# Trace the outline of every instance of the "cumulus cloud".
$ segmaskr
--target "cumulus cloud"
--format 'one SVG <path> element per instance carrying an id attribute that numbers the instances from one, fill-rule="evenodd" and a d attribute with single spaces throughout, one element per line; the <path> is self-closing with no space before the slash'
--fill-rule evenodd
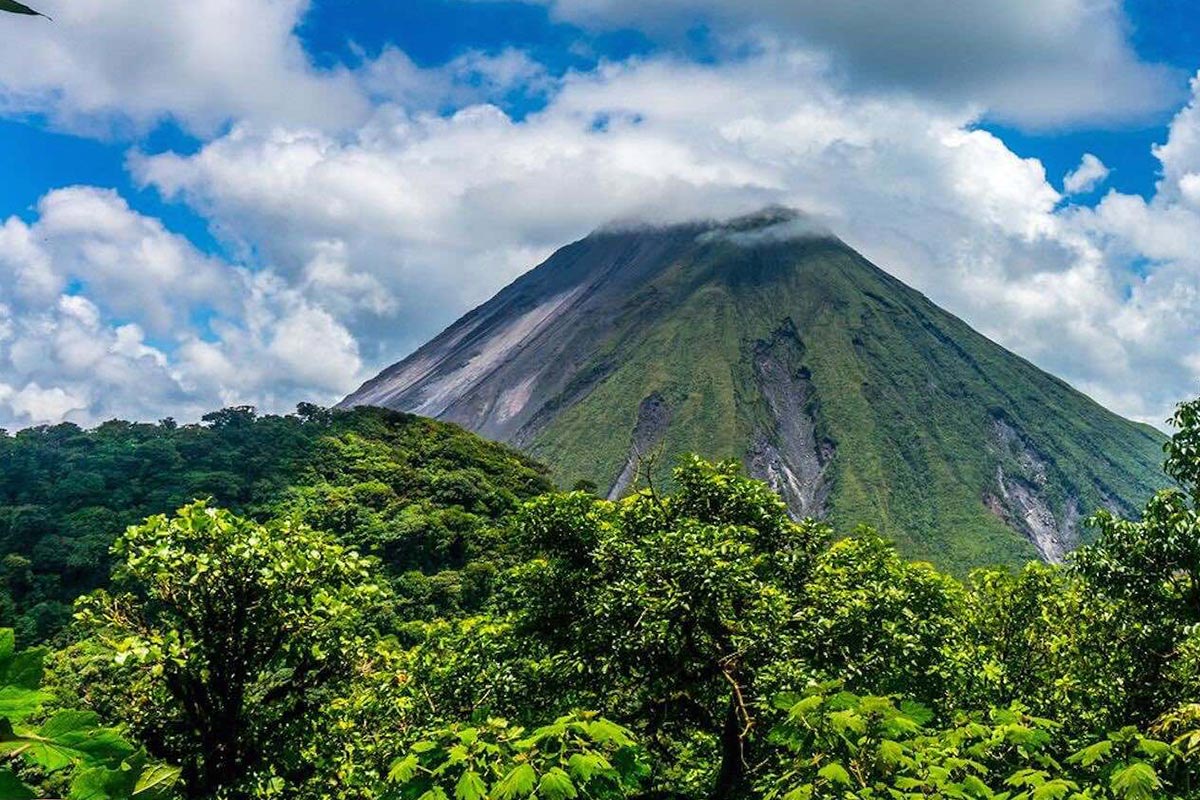
<path id="1" fill-rule="evenodd" d="M 55 18 L 52 25 L 38 18 L 0 26 L 0 112 L 47 114 L 62 127 L 101 133 L 115 126 L 144 126 L 169 117 L 198 132 L 211 132 L 230 118 L 294 124 L 351 123 L 363 117 L 369 106 L 347 69 L 319 70 L 313 68 L 293 30 L 309 7 L 309 0 L 157 0 L 153 4 L 132 0 L 45 0 L 40 7 Z"/>
<path id="2" fill-rule="evenodd" d="M 14 299 L 28 306 L 50 303 L 73 283 L 86 285 L 88 293 L 102 297 L 115 315 L 139 318 L 155 333 L 168 333 L 191 305 L 202 300 L 223 308 L 233 300 L 223 265 L 199 253 L 185 238 L 167 232 L 159 221 L 134 213 L 114 191 L 87 187 L 68 187 L 45 195 L 38 204 L 39 221 L 32 227 L 13 216 L 0 226 L 0 270 L 5 268 L 14 279 L 11 288 Z"/>
<path id="3" fill-rule="evenodd" d="M 541 96 L 555 85 L 544 69 L 521 51 L 467 52 L 436 68 L 419 68 L 404 52 L 389 46 L 373 58 L 359 51 L 360 63 L 317 68 L 296 33 L 313 0 L 160 0 L 149 7 L 137 0 L 43 0 L 55 24 L 34 18 L 0 27 L 0 115 L 44 114 L 62 128 L 93 134 L 146 129 L 167 118 L 204 137 L 231 121 L 340 131 L 356 128 L 380 99 L 412 108 L 443 110 L 514 92 Z M 939 0 L 832 3 L 821 0 L 658 0 L 525 0 L 549 6 L 557 17 L 586 26 L 640 26 L 653 33 L 678 32 L 707 20 L 733 57 L 745 50 L 800 45 L 822 56 L 854 90 L 903 90 L 953 105 L 968 103 L 999 120 L 1033 128 L 1142 119 L 1171 107 L 1180 98 L 1178 75 L 1166 67 L 1141 61 L 1127 40 L 1128 25 L 1117 0 L 1048 0 L 1034 4 L 991 0 L 948 4 Z"/>
<path id="4" fill-rule="evenodd" d="M 940 0 L 833 2 L 826 0 L 668 0 L 526 0 L 548 6 L 558 18 L 584 25 L 610 27 L 638 26 L 655 34 L 677 34 L 703 22 L 740 45 L 745 39 L 780 38 L 822 49 L 858 87 L 908 89 L 955 103 L 970 101 L 989 111 L 994 118 L 1032 127 L 1141 118 L 1170 107 L 1180 96 L 1170 69 L 1141 61 L 1127 42 L 1128 25 L 1116 0 L 1045 0 L 1036 3 L 999 0 L 951 3 Z"/>
<path id="5" fill-rule="evenodd" d="M 255 272 L 207 257 L 157 222 L 133 212 L 113 191 L 71 186 L 44 196 L 32 224 L 13 217 L 0 226 L 0 426 L 16 426 L 71 420 L 86 424 L 117 416 L 148 420 L 171 414 L 191 418 L 226 404 L 253 403 L 272 410 L 290 407 L 298 398 L 335 399 L 343 387 L 360 378 L 361 364 L 353 337 L 333 315 L 268 270 Z"/>
<path id="6" fill-rule="evenodd" d="M 1068 194 L 1078 194 L 1090 192 L 1107 179 L 1110 173 L 1108 168 L 1096 155 L 1089 153 L 1085 153 L 1082 158 L 1080 164 L 1073 170 L 1065 175 L 1063 179 L 1064 191 Z"/>
<path id="7" fill-rule="evenodd" d="M 204 211 L 229 241 L 254 245 L 286 280 L 301 285 L 324 273 L 338 313 L 358 339 L 372 368 L 389 363 L 561 244 L 585 234 L 603 220 L 641 218 L 656 222 L 734 214 L 777 203 L 803 208 L 869 256 L 987 333 L 1131 416 L 1160 422 L 1173 402 L 1193 392 L 1200 327 L 1200 268 L 1190 192 L 1199 148 L 1184 146 L 1194 128 L 1195 102 L 1180 113 L 1160 154 L 1166 176 L 1155 201 L 1111 193 L 1095 211 L 1064 206 L 1039 161 L 1016 156 L 996 136 L 976 128 L 973 107 L 933 105 L 903 92 L 848 93 L 810 51 L 779 47 L 732 64 L 704 65 L 662 58 L 607 65 L 592 73 L 566 75 L 543 111 L 517 121 L 491 105 L 471 106 L 447 117 L 384 105 L 354 137 L 335 138 L 316 130 L 242 125 L 191 155 L 139 156 L 132 164 L 138 180 Z M 338 266 L 313 272 L 323 258 Z"/>
<path id="8" fill-rule="evenodd" d="M 39 7 L 54 17 L 53 25 L 32 17 L 0 26 L 0 115 L 44 114 L 58 127 L 85 134 L 104 136 L 148 130 L 163 120 L 171 120 L 203 138 L 232 121 L 270 125 L 307 126 L 334 131 L 356 128 L 367 118 L 373 103 L 383 100 L 434 110 L 518 91 L 534 97 L 551 86 L 543 68 L 521 51 L 465 52 L 443 65 L 422 69 L 401 51 L 388 46 L 374 59 L 360 53 L 360 64 L 315 68 L 295 31 L 310 8 L 311 0 L 157 0 L 151 6 L 140 0 L 45 0 Z"/>

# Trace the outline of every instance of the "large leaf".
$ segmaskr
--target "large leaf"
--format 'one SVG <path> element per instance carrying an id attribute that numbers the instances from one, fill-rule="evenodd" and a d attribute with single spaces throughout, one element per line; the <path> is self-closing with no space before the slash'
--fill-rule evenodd
<path id="1" fill-rule="evenodd" d="M 42 673 L 42 666 L 46 651 L 41 647 L 17 653 L 15 647 L 15 634 L 12 628 L 0 628 L 0 685 L 29 689 L 39 689 Z"/>
<path id="2" fill-rule="evenodd" d="M 514 800 L 527 797 L 533 792 L 537 779 L 534 769 L 529 764 L 522 764 L 513 769 L 495 786 L 492 794 L 498 800 Z"/>
<path id="3" fill-rule="evenodd" d="M 3 684 L 28 689 L 36 689 L 40 687 L 43 675 L 43 664 L 46 653 L 45 649 L 38 648 L 23 651 L 12 656 L 5 667 L 3 676 L 0 680 Z"/>
<path id="4" fill-rule="evenodd" d="M 14 686 L 2 686 L 0 690 L 0 717 L 10 722 L 18 723 L 37 711 L 49 697 L 48 693 Z"/>
<path id="5" fill-rule="evenodd" d="M 820 769 L 817 774 L 822 778 L 831 783 L 835 783 L 845 785 L 851 785 L 851 779 L 849 774 L 842 765 L 837 762 L 831 762 Z"/>
<path id="6" fill-rule="evenodd" d="M 146 768 L 139 776 L 131 796 L 140 800 L 149 800 L 168 796 L 180 777 L 181 769 L 173 766 L 158 764 Z"/>
<path id="7" fill-rule="evenodd" d="M 9 768 L 0 768 L 0 798 L 7 800 L 31 800 L 36 797 L 33 791 L 23 784 Z"/>
<path id="8" fill-rule="evenodd" d="M 130 776 L 126 772 L 99 767 L 77 770 L 72 780 L 68 800 L 122 800 L 129 796 Z"/>
<path id="9" fill-rule="evenodd" d="M 388 777 L 392 782 L 401 783 L 406 783 L 414 777 L 419 767 L 419 761 L 416 755 L 411 754 L 402 758 L 398 758 L 391 764 Z"/>
<path id="10" fill-rule="evenodd" d="M 1141 762 L 1134 762 L 1114 774 L 1111 779 L 1111 787 L 1115 794 L 1128 800 L 1148 800 L 1153 796 L 1154 790 L 1160 786 L 1160 781 L 1156 771 L 1148 764 Z"/>
<path id="11" fill-rule="evenodd" d="M 73 751 L 91 762 L 115 767 L 137 750 L 114 729 L 99 727 L 99 718 L 94 712 L 67 710 L 57 713 L 41 727 L 38 734 L 59 746 Z"/>
<path id="12" fill-rule="evenodd" d="M 76 763 L 83 767 L 102 767 L 113 769 L 119 767 L 122 761 L 134 753 L 135 749 L 113 729 L 97 727 L 97 717 L 93 712 L 71 711 L 59 711 L 37 730 L 36 734 L 11 734 L 5 737 L 10 750 L 17 747 L 31 760 L 48 771 L 59 770 Z"/>
<path id="13" fill-rule="evenodd" d="M 472 770 L 465 770 L 456 785 L 454 795 L 457 800 L 482 800 L 487 794 L 487 787 L 478 774 Z"/>
<path id="14" fill-rule="evenodd" d="M 578 795 L 578 791 L 569 777 L 562 769 L 554 767 L 543 775 L 538 785 L 538 795 L 545 800 L 572 800 Z"/>
<path id="15" fill-rule="evenodd" d="M 1088 746 L 1067 758 L 1067 762 L 1078 763 L 1085 767 L 1089 767 L 1096 763 L 1108 757 L 1112 750 L 1113 746 L 1112 740 L 1106 739 Z"/>
<path id="16" fill-rule="evenodd" d="M 175 796 L 173 791 L 181 772 L 178 768 L 160 764 L 141 767 L 144 756 L 140 754 L 133 759 L 124 762 L 115 768 L 95 767 L 76 771 L 71 782 L 71 790 L 67 800 L 165 800 Z"/>

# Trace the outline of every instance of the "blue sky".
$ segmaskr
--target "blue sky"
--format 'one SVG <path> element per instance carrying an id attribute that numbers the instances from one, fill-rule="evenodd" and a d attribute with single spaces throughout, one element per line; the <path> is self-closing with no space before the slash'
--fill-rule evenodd
<path id="1" fill-rule="evenodd" d="M 617 217 L 661 221 L 735 213 L 768 202 L 791 203 L 817 215 L 868 256 L 988 334 L 1122 413 L 1158 423 L 1200 380 L 1200 144 L 1191 81 L 1200 65 L 1200 27 L 1185 0 L 1051 0 L 1033 5 L 986 1 L 947 9 L 935 0 L 832 5 L 811 0 L 416 0 L 163 0 L 151 16 L 137 0 L 43 0 L 55 20 L 0 18 L 0 426 L 111 417 L 195 416 L 217 404 L 243 402 L 284 410 L 299 400 L 333 401 L 561 245 Z"/>

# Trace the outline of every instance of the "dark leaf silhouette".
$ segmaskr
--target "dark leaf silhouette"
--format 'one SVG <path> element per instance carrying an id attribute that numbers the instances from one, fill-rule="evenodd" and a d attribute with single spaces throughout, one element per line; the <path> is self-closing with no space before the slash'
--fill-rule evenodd
<path id="1" fill-rule="evenodd" d="M 18 14 L 46 17 L 46 15 L 15 0 L 0 0 L 0 11 Z"/>

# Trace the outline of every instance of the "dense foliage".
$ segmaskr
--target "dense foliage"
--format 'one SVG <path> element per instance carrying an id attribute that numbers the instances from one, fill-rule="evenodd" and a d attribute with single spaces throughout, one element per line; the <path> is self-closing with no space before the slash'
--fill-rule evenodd
<path id="1" fill-rule="evenodd" d="M 62 708 L 46 713 L 55 696 L 42 689 L 44 649 L 16 651 L 13 630 L 0 628 L 0 751 L 6 762 L 0 769 L 0 796 L 6 800 L 25 800 L 39 796 L 28 781 L 74 799 L 101 800 L 133 797 L 142 800 L 164 800 L 173 796 L 180 772 L 178 768 L 148 760 L 145 751 L 128 741 L 119 730 L 100 726 L 96 712 Z"/>
<path id="2" fill-rule="evenodd" d="M 0 437 L 0 623 L 16 628 L 20 640 L 30 644 L 47 640 L 69 620 L 74 598 L 104 584 L 114 563 L 108 551 L 120 530 L 149 516 L 173 511 L 191 500 L 209 498 L 214 504 L 263 521 L 290 515 L 383 559 L 397 580 L 407 572 L 407 593 L 419 607 L 476 602 L 486 591 L 491 571 L 470 566 L 481 532 L 518 505 L 520 500 L 550 489 L 541 468 L 508 448 L 489 443 L 452 426 L 412 416 L 368 408 L 337 414 L 303 404 L 293 416 L 258 416 L 252 408 L 231 408 L 205 416 L 203 424 L 179 426 L 169 419 L 153 425 L 112 421 L 88 432 L 72 424 L 33 428 Z M 448 570 L 439 579 L 424 578 Z"/>
<path id="3" fill-rule="evenodd" d="M 1139 522 L 1096 514 L 1096 540 L 1065 565 L 979 570 L 962 580 L 906 559 L 868 527 L 843 535 L 818 522 L 792 520 L 776 495 L 732 464 L 683 459 L 667 493 L 650 487 L 616 503 L 583 492 L 536 494 L 541 473 L 507 451 L 476 444 L 481 463 L 439 461 L 421 453 L 461 435 L 419 420 L 373 414 L 235 420 L 250 432 L 267 423 L 298 431 L 320 424 L 321 468 L 243 505 L 240 515 L 203 500 L 132 526 L 115 539 L 111 582 L 82 598 L 42 681 L 40 652 L 21 655 L 0 635 L 0 715 L 9 719 L 0 736 L 0 787 L 16 786 L 14 796 L 343 799 L 352 800 L 614 800 L 618 798 L 1093 800 L 1200 797 L 1200 411 L 1200 401 L 1180 407 L 1165 469 L 1180 486 L 1151 497 Z M 470 514 L 460 548 L 430 547 L 428 519 Z M 488 575 L 476 592 L 419 593 L 414 587 L 447 580 L 447 569 L 461 588 L 466 571 Z M 490 476 L 475 482 L 441 494 L 454 471 Z M 384 433 L 415 443 L 402 463 Z M 478 493 L 503 497 L 490 509 Z M 524 474 L 526 486 L 497 484 Z M 105 793 L 87 793 L 103 777 Z"/>

